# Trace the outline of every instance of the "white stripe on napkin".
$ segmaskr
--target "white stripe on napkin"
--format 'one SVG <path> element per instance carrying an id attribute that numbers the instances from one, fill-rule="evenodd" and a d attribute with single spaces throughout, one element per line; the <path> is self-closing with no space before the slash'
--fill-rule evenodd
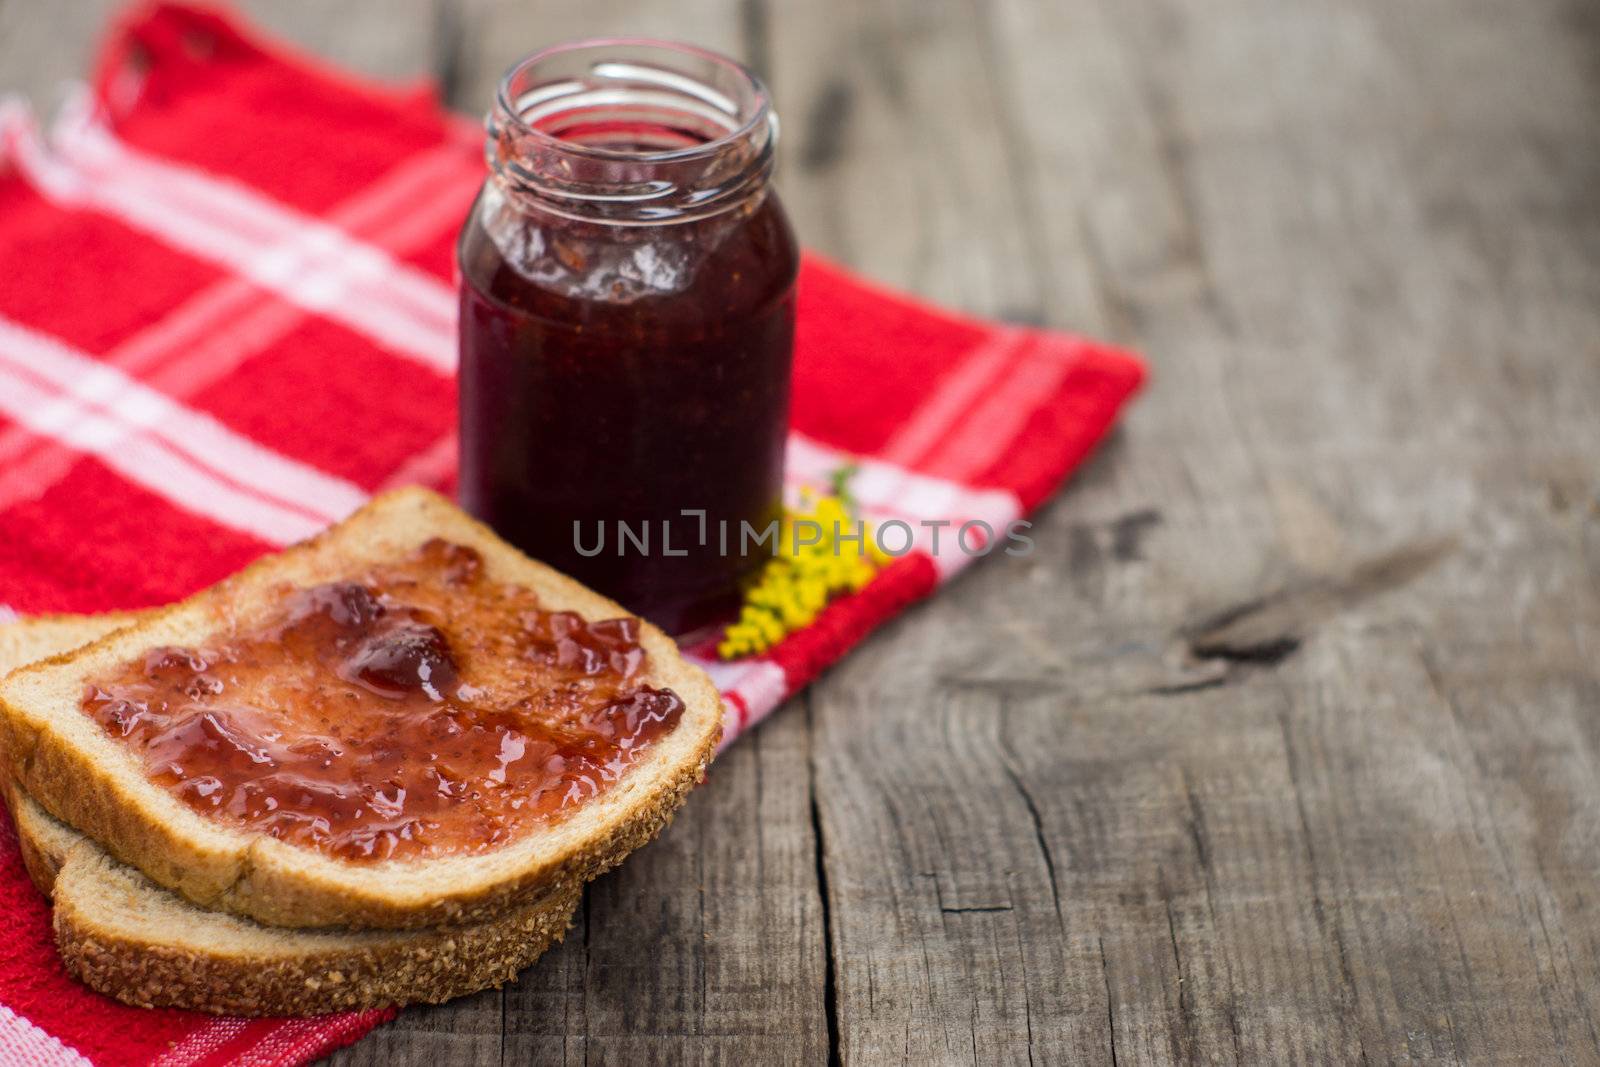
<path id="1" fill-rule="evenodd" d="M 96 457 L 126 477 L 183 508 L 278 544 L 303 539 L 354 510 L 366 497 L 356 486 L 272 451 L 59 341 L 0 318 L 0 411 L 35 432 Z"/>
<path id="2" fill-rule="evenodd" d="M 10 157 L 40 193 L 62 204 L 100 210 L 185 252 L 223 266 L 292 303 L 350 327 L 395 351 L 447 375 L 455 369 L 455 294 L 448 285 L 372 246 L 349 237 L 336 227 L 275 202 L 240 183 L 149 156 L 120 143 L 93 120 L 84 106 L 66 112 L 49 152 L 17 111 L 4 112 L 3 138 Z"/>
<path id="3" fill-rule="evenodd" d="M 91 1061 L 50 1034 L 4 1005 L 0 1003 L 0 1067 L 93 1067 Z"/>

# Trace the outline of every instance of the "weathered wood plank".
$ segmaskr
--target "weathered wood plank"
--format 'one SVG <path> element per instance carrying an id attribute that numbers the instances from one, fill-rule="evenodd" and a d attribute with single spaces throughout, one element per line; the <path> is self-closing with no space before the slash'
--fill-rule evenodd
<path id="1" fill-rule="evenodd" d="M 460 77 L 451 104 L 476 115 L 486 110 L 505 71 L 522 57 L 542 47 L 578 38 L 613 36 L 648 36 L 689 41 L 743 59 L 751 47 L 762 47 L 747 34 L 739 0 L 683 0 L 667 5 L 630 0 L 561 0 L 533 5 L 502 0 L 462 0 L 456 15 Z"/>
<path id="2" fill-rule="evenodd" d="M 450 9 L 428 0 L 357 0 L 339 4 L 336 13 L 320 2 L 269 0 L 237 0 L 234 6 L 255 23 L 292 40 L 334 62 L 376 76 L 403 80 L 435 74 L 440 46 L 436 11 Z M 84 0 L 68 4 L 8 0 L 0 5 L 0 91 L 21 93 L 47 116 L 55 106 L 66 83 L 85 78 L 99 42 L 111 18 L 127 5 L 116 0 Z"/>
<path id="3" fill-rule="evenodd" d="M 1161 653 L 1160 618 L 1214 619 L 1214 610 L 1288 590 L 1185 645 L 1229 665 L 1218 683 L 1182 696 L 1217 736 L 1243 747 L 1258 694 L 1275 681 L 1281 742 L 1242 760 L 1251 788 L 1218 790 L 1210 740 L 1198 737 L 1162 758 L 1189 779 L 1205 908 L 1172 911 L 1175 949 L 1189 930 L 1225 952 L 1226 970 L 1182 974 L 1185 1017 L 1231 1016 L 1234 1048 L 1169 1024 L 1170 1050 L 1118 1028 L 1120 1062 L 1137 1059 L 1577 1061 L 1590 1059 L 1593 923 L 1579 907 L 1593 870 L 1535 863 L 1529 842 L 1593 832 L 1592 666 L 1576 650 L 1595 646 L 1596 588 L 1579 517 L 1555 536 L 1545 498 L 1591 501 L 1597 436 L 1594 342 L 1596 255 L 1548 230 L 1551 217 L 1594 233 L 1596 135 L 1573 96 L 1593 101 L 1574 7 L 1554 3 L 1515 29 L 1488 7 L 1396 11 L 1387 5 L 1013 5 L 1001 8 L 1001 37 L 1014 43 L 1018 102 L 1040 161 L 1086 185 L 1085 216 L 1041 214 L 1054 257 L 1094 256 L 1115 317 L 1157 360 L 1157 388 L 1134 415 L 1117 483 L 1087 485 L 1078 513 L 1160 503 L 1163 519 L 1143 554 L 1161 568 L 1156 585 L 1097 574 L 1088 626 L 1133 642 L 1133 658 Z M 1356 602 L 1384 549 L 1423 552 L 1437 534 L 1456 534 L 1461 548 L 1410 587 Z M 1075 657 L 1071 689 L 1117 693 L 1128 667 Z M 1449 704 L 1433 692 L 1454 672 L 1522 699 Z M 1171 1009 L 1145 982 L 1119 982 L 1110 986 L 1146 1017 Z M 1070 36 L 1085 49 L 1081 65 L 1027 46 Z M 1070 644 L 1084 628 L 1042 600 L 1035 606 Z M 1105 537 L 1085 536 L 1070 553 L 1104 570 Z M 1562 283 L 1503 261 L 1505 256 L 1560 262 Z M 1156 883 L 1180 887 L 1197 872 L 1169 858 Z M 1296 618 L 1321 617 L 1315 636 L 1295 655 Z M 1145 960 L 1158 939 L 1155 921 L 1139 925 Z M 1000 677 L 1025 665 L 1007 660 L 984 672 Z M 1125 870 L 1119 884 L 1148 884 L 1149 875 Z M 1150 735 L 1133 720 L 1126 747 Z M 1547 57 L 1535 74 L 1517 56 Z"/>
<path id="4" fill-rule="evenodd" d="M 0 3 L 0 93 L 19 94 L 47 113 L 61 102 L 63 89 L 71 80 L 84 78 L 106 19 L 119 6 L 112 0 L 86 0 L 79 4 L 53 5 L 5 0 Z"/>
<path id="5" fill-rule="evenodd" d="M 1494 879 L 1494 853 L 1473 843 L 1507 830 L 1471 803 L 1486 784 L 1469 752 L 1438 749 L 1451 727 L 1416 670 L 1414 644 L 1394 636 L 1420 624 L 1462 579 L 1462 562 L 1398 595 L 1359 599 L 1396 583 L 1376 553 L 1407 538 L 1467 527 L 1473 561 L 1496 572 L 1481 592 L 1507 597 L 1519 560 L 1581 580 L 1584 608 L 1552 612 L 1561 623 L 1593 619 L 1593 580 L 1546 544 L 1502 545 L 1505 535 L 1547 541 L 1520 516 L 1503 513 L 1493 541 L 1468 512 L 1514 484 L 1500 456 L 1533 422 L 1475 442 L 1458 412 L 1500 417 L 1485 382 L 1434 397 L 1420 384 L 1460 363 L 1441 320 L 1421 327 L 1394 287 L 1397 278 L 1448 310 L 1430 269 L 1447 251 L 1431 233 L 1400 230 L 1411 210 L 1383 202 L 1419 117 L 1375 118 L 1408 69 L 1380 46 L 1390 27 L 1361 10 L 1239 7 L 1225 20 L 1177 5 L 1011 5 L 1000 12 L 998 31 L 1036 172 L 1020 189 L 1081 181 L 1077 210 L 1037 212 L 1055 262 L 1094 261 L 1111 321 L 1152 349 L 1160 374 L 1109 484 L 1092 480 L 1060 507 L 1085 517 L 1046 543 L 1028 583 L 992 563 L 881 644 L 818 687 L 819 792 L 839 962 L 843 1047 L 868 1058 L 919 1052 L 942 1055 L 983 1026 L 922 1018 L 923 1004 L 1003 1003 L 985 975 L 960 963 L 961 934 L 926 935 L 939 895 L 913 892 L 929 874 L 975 846 L 1008 857 L 1005 832 L 950 840 L 1006 806 L 961 775 L 950 792 L 845 752 L 917 753 L 915 766 L 939 765 L 950 686 L 917 684 L 942 666 L 1034 703 L 1044 728 L 1008 742 L 1050 783 L 1035 790 L 1041 843 L 1056 870 L 1066 932 L 1098 930 L 1111 1033 L 1122 1061 L 1184 1059 L 1259 1061 L 1471 1057 L 1532 1062 L 1569 1053 L 1590 1015 L 1581 985 L 1555 985 L 1571 948 L 1529 950 L 1540 913 Z M 1233 666 L 1188 693 L 1128 697 L 1159 679 L 1185 648 L 1182 623 L 1286 584 L 1331 629 L 1273 679 Z M 917 940 L 943 984 L 877 967 L 877 956 Z M 1224 632 L 1195 650 L 1232 665 L 1271 645 Z M 881 794 L 925 819 L 887 829 L 861 817 Z M 1276 51 L 1297 44 L 1332 67 L 1311 86 Z M 1124 797 L 1102 792 L 1063 811 L 1062 800 L 1111 775 L 1135 778 Z M 1128 552 L 1129 520 L 1160 506 L 1145 552 Z M 1593 456 L 1593 427 L 1556 412 L 1559 433 Z M 980 781 L 999 781 L 1000 760 L 966 744 Z M 1115 724 L 1096 751 L 1081 703 Z M 1569 128 L 1577 159 L 1594 161 L 1594 134 Z M 971 633 L 986 625 L 1016 640 L 1009 650 Z M 1537 338 L 1544 359 L 1562 354 L 1561 335 Z M 1570 270 L 1592 294 L 1593 256 Z M 901 996 L 899 1013 L 878 1007 L 885 986 Z M 1562 317 L 1574 313 L 1570 295 L 1550 292 Z M 1377 274 L 1354 248 L 1381 250 Z M 1443 14 L 1428 27 L 1438 56 Z M 1399 557 L 1433 555 L 1415 541 Z M 854 232 L 881 249 L 868 222 Z M 1510 309 L 1475 310 L 1494 323 Z M 1118 822 L 1119 800 L 1139 816 Z"/>
<path id="6" fill-rule="evenodd" d="M 327 1062 L 353 1067 L 433 1067 L 444 1064 L 478 1067 L 503 1063 L 504 993 L 496 988 L 441 1005 L 411 1008 L 402 1012 L 397 1019 L 380 1027 L 350 1047 L 335 1053 Z M 540 980 L 535 976 L 545 964 L 541 961 L 522 978 L 523 982 Z"/>
<path id="7" fill-rule="evenodd" d="M 874 4 L 773 4 L 769 18 L 773 44 L 769 76 L 784 122 L 778 181 L 787 208 L 808 245 L 883 280 L 974 311 L 1029 321 L 1040 318 L 1046 286 L 1030 264 L 1028 218 L 1011 189 L 1009 147 L 997 119 L 1005 113 L 996 97 L 992 65 L 980 46 L 985 25 L 975 6 L 955 0 L 900 0 Z"/>
<path id="8" fill-rule="evenodd" d="M 334 10 L 314 0 L 235 0 L 235 7 L 253 23 L 294 42 L 339 65 L 376 77 L 400 81 L 438 75 L 447 60 L 446 50 L 451 43 L 446 30 L 452 5 L 429 0 L 341 0 Z"/>

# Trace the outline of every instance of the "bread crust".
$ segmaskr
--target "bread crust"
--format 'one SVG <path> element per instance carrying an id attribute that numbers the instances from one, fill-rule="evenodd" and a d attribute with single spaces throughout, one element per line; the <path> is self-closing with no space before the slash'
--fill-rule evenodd
<path id="1" fill-rule="evenodd" d="M 203 907 L 226 910 L 272 925 L 295 927 L 411 928 L 475 922 L 546 891 L 575 889 L 657 835 L 705 772 L 720 733 L 721 699 L 704 672 L 684 661 L 669 638 L 649 623 L 641 626 L 641 640 L 649 654 L 649 682 L 674 689 L 687 705 L 679 725 L 608 791 L 563 819 L 532 828 L 508 846 L 481 856 L 355 864 L 206 819 L 149 782 L 124 750 L 100 733 L 76 705 L 86 679 L 157 644 L 197 643 L 218 627 L 272 607 L 281 583 L 306 584 L 347 576 L 440 535 L 477 548 L 495 577 L 530 585 L 547 603 L 596 619 L 626 614 L 623 608 L 514 550 L 436 493 L 412 487 L 381 495 L 340 525 L 271 557 L 176 605 L 142 614 L 134 623 L 81 648 L 19 669 L 0 682 L 0 743 L 9 772 L 46 811 L 102 843 L 113 856 Z"/>
<path id="2" fill-rule="evenodd" d="M 171 942 L 168 931 L 132 929 L 106 922 L 106 908 L 97 898 L 85 901 L 86 892 L 106 893 L 105 885 L 92 886 L 97 873 L 87 863 L 69 861 L 57 876 L 54 927 L 59 953 L 70 974 L 98 991 L 135 1006 L 177 1008 L 229 1015 L 299 1015 L 417 1003 L 437 1003 L 507 982 L 563 938 L 581 897 L 581 887 L 561 889 L 536 904 L 517 907 L 497 918 L 466 926 L 384 932 L 358 945 L 322 931 L 295 932 L 265 927 L 298 945 L 292 953 L 256 953 L 235 948 Z M 149 893 L 167 892 L 140 878 Z M 330 937 L 334 944 L 321 947 L 316 940 Z M 125 879 L 141 877 L 123 867 Z"/>

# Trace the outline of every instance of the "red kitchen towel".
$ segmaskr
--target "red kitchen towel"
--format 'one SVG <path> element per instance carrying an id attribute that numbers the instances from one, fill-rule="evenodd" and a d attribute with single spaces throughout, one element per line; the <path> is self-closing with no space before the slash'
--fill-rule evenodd
<path id="1" fill-rule="evenodd" d="M 215 13 L 167 5 L 142 9 L 114 29 L 93 83 L 45 136 L 20 104 L 0 104 L 0 569 L 0 614 L 144 607 L 176 599 L 344 516 L 376 490 L 413 481 L 453 489 L 455 447 L 453 238 L 482 175 L 479 133 L 442 110 L 429 88 L 393 89 L 353 79 L 271 44 Z M 765 656 L 707 667 L 725 693 L 729 739 L 772 710 L 886 618 L 931 591 L 973 557 L 953 546 L 963 524 L 980 521 L 999 532 L 1051 494 L 1105 433 L 1145 373 L 1135 356 L 1078 337 L 960 318 L 866 284 L 812 256 L 801 274 L 790 472 L 792 487 L 821 483 L 844 462 L 860 464 L 852 489 L 872 519 L 903 523 L 917 547 Z M 287 1064 L 308 1061 L 370 1030 L 387 1012 L 255 1021 L 126 1008 L 69 980 L 53 952 L 48 909 L 29 886 L 9 830 L 0 834 L 0 897 L 11 931 L 0 951 L 0 1064 Z"/>

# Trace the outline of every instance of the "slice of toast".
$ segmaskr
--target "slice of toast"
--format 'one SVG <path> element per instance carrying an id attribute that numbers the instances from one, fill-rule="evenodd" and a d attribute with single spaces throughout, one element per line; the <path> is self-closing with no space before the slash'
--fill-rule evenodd
<path id="1" fill-rule="evenodd" d="M 53 899 L 57 945 L 69 972 L 95 989 L 132 1005 L 248 1015 L 306 1014 L 448 999 L 507 981 L 563 936 L 581 895 L 578 887 L 558 891 L 492 919 L 468 926 L 399 931 L 287 930 L 196 907 L 110 857 L 92 841 L 45 812 L 12 782 L 4 789 L 28 872 L 42 892 Z M 135 620 L 136 615 L 35 618 L 0 627 L 0 676 L 23 664 L 80 646 Z"/>
<path id="2" fill-rule="evenodd" d="M 561 816 L 522 827 L 516 837 L 490 851 L 401 860 L 351 861 L 202 815 L 147 778 L 135 757 L 80 709 L 86 685 L 162 646 L 193 646 L 272 616 L 283 604 L 286 590 L 345 580 L 412 554 L 439 537 L 477 551 L 487 578 L 532 589 L 550 610 L 570 610 L 589 622 L 627 615 L 624 609 L 541 564 L 529 560 L 439 495 L 412 487 L 387 493 L 318 537 L 259 561 L 233 577 L 176 605 L 155 611 L 83 648 L 24 668 L 0 681 L 0 740 L 11 774 L 46 811 L 103 844 L 112 855 L 205 908 L 230 911 L 274 926 L 405 928 L 476 921 L 554 887 L 579 885 L 657 834 L 693 786 L 702 779 L 720 731 L 721 699 L 705 674 L 685 661 L 670 638 L 646 623 L 638 631 L 648 661 L 639 681 L 676 692 L 684 707 L 673 728 L 647 747 L 616 783 Z"/>

